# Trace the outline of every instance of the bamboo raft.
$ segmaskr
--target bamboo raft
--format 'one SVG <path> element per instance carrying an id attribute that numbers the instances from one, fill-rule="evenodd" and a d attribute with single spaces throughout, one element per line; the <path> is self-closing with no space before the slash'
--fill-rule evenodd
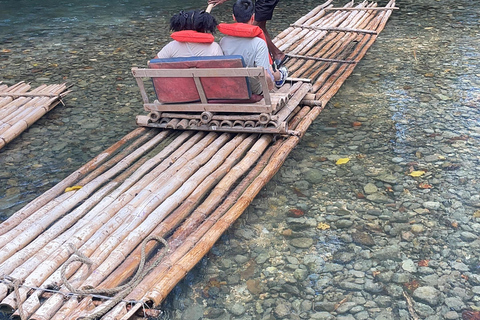
<path id="1" fill-rule="evenodd" d="M 291 57 L 287 64 L 294 77 L 311 78 L 314 91 L 297 101 L 288 126 L 301 134 L 275 139 L 273 134 L 261 134 L 182 131 L 140 127 L 136 129 L 17 212 L 0 225 L 0 273 L 3 277 L 0 283 L 0 308 L 19 319 L 129 319 L 135 316 L 146 317 L 157 308 L 179 281 L 192 269 L 242 213 L 278 170 L 309 127 L 361 59 L 383 29 L 396 4 L 393 0 L 380 9 L 373 3 L 349 4 L 333 11 L 329 1 L 317 7 L 273 39 Z"/>
<path id="2" fill-rule="evenodd" d="M 31 86 L 23 82 L 20 82 L 10 87 L 0 83 L 0 149 L 19 135 L 47 112 L 54 108 L 57 104 L 62 102 L 62 98 L 68 93 L 66 84 L 50 85 L 42 85 L 30 91 Z"/>

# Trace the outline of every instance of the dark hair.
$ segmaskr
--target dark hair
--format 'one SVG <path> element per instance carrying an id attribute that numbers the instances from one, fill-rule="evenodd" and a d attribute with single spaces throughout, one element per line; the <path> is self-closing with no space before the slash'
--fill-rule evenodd
<path id="1" fill-rule="evenodd" d="M 216 19 L 210 14 L 204 11 L 193 10 L 185 12 L 183 10 L 176 14 L 170 19 L 170 30 L 175 31 L 190 30 L 194 30 L 198 32 L 206 32 L 215 33 L 216 29 L 217 23 Z"/>
<path id="2" fill-rule="evenodd" d="M 233 15 L 234 15 L 237 22 L 244 23 L 248 22 L 251 18 L 254 13 L 254 3 L 250 0 L 236 0 L 234 4 L 233 5 Z"/>

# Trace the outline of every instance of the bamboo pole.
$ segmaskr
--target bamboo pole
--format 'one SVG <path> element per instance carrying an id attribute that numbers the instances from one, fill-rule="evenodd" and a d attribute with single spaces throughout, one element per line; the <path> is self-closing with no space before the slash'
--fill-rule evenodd
<path id="1" fill-rule="evenodd" d="M 309 25 L 318 20 L 327 12 L 323 9 L 330 5 L 333 0 L 329 0 L 326 2 L 318 6 L 313 10 L 306 15 L 297 20 L 294 24 L 302 24 Z M 296 35 L 300 30 L 290 27 L 283 31 L 272 40 L 275 44 L 278 47 L 284 43 L 284 38 L 288 36 Z"/>
<path id="2" fill-rule="evenodd" d="M 299 88 L 288 102 L 285 107 L 280 110 L 277 114 L 280 122 L 286 120 L 304 97 L 307 93 L 311 90 L 312 86 L 310 83 L 305 83 L 299 82 L 294 85 L 295 86 L 299 86 Z"/>
<path id="3" fill-rule="evenodd" d="M 145 188 L 145 183 L 151 182 L 158 174 L 162 172 L 171 164 L 178 164 L 183 162 L 182 156 L 187 150 L 201 139 L 205 135 L 202 133 L 198 133 L 184 144 L 181 143 L 192 134 L 190 132 L 184 132 L 162 151 L 144 165 L 147 167 L 151 167 L 161 160 L 162 162 L 155 169 L 145 176 L 125 193 L 120 194 L 119 190 L 117 190 L 109 196 L 98 206 L 90 214 L 97 217 L 89 223 L 84 225 L 74 237 L 67 237 L 68 243 L 64 243 L 64 248 L 68 248 L 67 244 L 73 245 L 79 247 L 96 232 L 101 227 L 104 229 L 99 233 L 107 234 L 113 231 L 107 222 L 119 208 L 121 208 L 138 194 L 141 190 Z M 68 250 L 59 249 L 50 255 L 51 259 L 50 261 L 44 258 L 38 259 L 50 264 L 50 273 L 59 268 L 62 263 L 68 258 L 69 254 Z M 24 311 L 35 311 L 39 306 L 38 298 L 39 293 L 35 291 L 36 297 L 31 296 L 24 304 Z M 134 175 L 141 175 L 145 174 L 145 167 L 142 167 L 125 181 L 120 189 L 124 189 L 139 178 Z M 55 283 L 59 280 L 58 273 L 51 276 L 45 282 L 44 286 L 48 287 L 50 284 Z M 33 268 L 29 268 L 30 273 L 33 272 Z M 46 266 L 44 264 L 43 268 L 45 273 Z M 14 275 L 23 279 L 21 275 Z M 95 240 L 101 240 L 99 236 Z M 109 210 L 113 206 L 114 210 Z M 39 277 L 33 277 L 34 280 Z M 59 295 L 61 300 L 63 296 Z M 93 247 L 97 244 L 93 243 Z"/>
<path id="4" fill-rule="evenodd" d="M 166 275 L 159 280 L 145 296 L 145 300 L 153 301 L 154 306 L 158 306 L 159 303 L 164 300 L 173 287 L 186 275 L 189 270 L 195 266 L 221 236 L 236 220 L 251 202 L 258 193 L 279 169 L 291 150 L 298 144 L 299 138 L 292 136 L 286 140 L 270 159 L 267 165 L 261 173 L 254 180 L 236 202 L 197 242 L 193 242 L 194 246 L 190 251 L 173 265 L 171 267 Z"/>
<path id="5" fill-rule="evenodd" d="M 50 217 L 45 219 L 52 219 L 52 212 L 57 212 L 55 213 L 64 212 L 73 207 L 79 201 L 84 199 L 92 192 L 96 189 L 107 180 L 120 171 L 125 170 L 130 164 L 144 153 L 152 148 L 163 138 L 163 134 L 157 135 L 157 139 L 153 139 L 148 142 L 142 147 L 138 149 L 134 152 L 122 159 L 118 164 L 101 176 L 96 178 L 91 182 L 85 186 L 81 189 L 75 192 L 75 194 L 70 198 L 76 201 L 71 201 L 67 203 L 63 203 L 49 214 Z M 29 235 L 26 237 L 32 237 L 37 234 L 38 234 L 38 230 L 34 232 L 29 232 Z M 12 304 L 6 298 L 3 302 L 3 304 Z M 36 279 L 32 285 L 37 286 L 39 285 L 37 279 Z M 25 290 L 20 290 L 23 295 Z M 29 279 L 33 273 L 26 278 Z M 22 296 L 22 303 L 24 299 L 24 296 Z M 40 226 L 41 227 L 37 229 L 41 229 L 44 227 Z M 44 273 L 43 269 L 41 272 Z"/>
<path id="6" fill-rule="evenodd" d="M 4 245 L 2 249 L 2 253 L 6 256 L 10 256 L 32 240 L 47 228 L 58 218 L 67 212 L 79 203 L 84 200 L 109 179 L 116 175 L 120 172 L 128 168 L 129 165 L 135 161 L 146 152 L 153 148 L 158 143 L 165 138 L 165 134 L 159 133 L 156 138 L 152 139 L 143 146 L 121 160 L 114 167 L 85 185 L 71 196 L 68 201 L 64 201 L 51 210 L 48 215 L 39 216 L 33 215 L 26 219 L 15 228 L 0 237 L 0 244 Z M 25 232 L 28 228 L 29 232 Z"/>
<path id="7" fill-rule="evenodd" d="M 144 238 L 148 236 L 159 223 L 177 207 L 195 190 L 197 186 L 201 185 L 206 177 L 215 171 L 225 160 L 243 141 L 247 137 L 244 133 L 235 137 L 228 142 L 212 156 L 210 152 L 205 152 L 208 156 L 209 160 L 203 165 L 204 162 L 197 160 L 195 165 L 188 167 L 179 171 L 178 174 L 190 172 L 194 172 L 188 180 L 182 179 L 176 192 L 162 202 L 137 228 L 127 234 L 123 241 L 113 251 L 109 251 L 109 257 L 84 281 L 83 286 L 88 287 L 95 287 L 113 271 L 137 245 L 139 245 Z M 228 135 L 223 135 L 226 141 L 231 137 Z M 188 174 L 182 174 L 182 176 L 188 176 Z M 214 148 L 209 146 L 209 150 Z"/>
<path id="8" fill-rule="evenodd" d="M 299 25 L 293 24 L 290 26 L 297 28 L 301 28 L 313 30 L 319 30 L 337 32 L 349 32 L 360 33 L 377 34 L 377 32 L 375 31 L 363 29 L 347 28 L 327 27 L 318 27 Z"/>
<path id="9" fill-rule="evenodd" d="M 333 87 L 327 91 L 322 89 L 320 96 L 317 92 L 317 96 L 321 97 L 319 100 L 325 101 L 326 99 L 330 100 L 333 95 L 338 91 L 341 85 L 345 80 L 353 71 L 354 67 L 350 66 L 350 68 L 343 66 L 334 74 L 337 78 L 332 78 L 332 82 L 334 83 Z M 355 56 L 358 61 L 362 59 L 366 52 L 376 39 L 376 35 L 371 37 L 366 37 L 358 43 L 357 49 L 353 52 L 351 56 Z M 382 11 L 382 13 L 377 17 L 375 26 L 371 26 L 377 29 L 383 29 L 388 19 L 390 11 Z M 313 91 L 315 91 L 315 85 Z M 326 93 L 322 92 L 326 91 Z"/>
<path id="10" fill-rule="evenodd" d="M 236 181 L 239 177 L 243 176 L 252 165 L 260 158 L 254 169 L 250 171 L 247 175 L 224 200 L 221 205 L 215 209 L 211 216 L 207 217 L 214 206 L 206 205 L 198 210 L 199 214 L 204 214 L 206 218 L 200 227 L 193 232 L 186 235 L 189 239 L 194 238 L 198 238 L 206 232 L 216 220 L 220 217 L 234 204 L 236 200 L 252 180 L 266 164 L 266 162 L 270 157 L 275 149 L 274 147 L 269 148 L 264 151 L 267 146 L 271 143 L 272 135 L 262 135 L 245 158 L 240 161 L 222 180 L 215 188 L 220 195 L 231 186 L 232 181 Z M 158 267 L 145 278 L 126 298 L 137 300 L 144 296 L 151 286 L 164 276 L 165 272 L 181 258 L 191 247 L 195 241 L 175 239 L 171 241 L 175 248 L 170 255 L 167 256 Z M 120 303 L 110 314 L 114 314 L 122 311 L 124 303 Z M 275 145 L 279 145 L 279 139 Z M 218 200 L 213 200 L 215 204 Z"/>
<path id="11" fill-rule="evenodd" d="M 346 8 L 342 7 L 340 8 L 332 7 L 325 10 L 330 11 L 336 10 L 343 11 L 348 10 L 346 11 L 361 10 L 371 10 L 376 11 L 393 10 L 397 10 L 400 8 L 396 7 L 381 7 L 363 8 Z"/>
<path id="12" fill-rule="evenodd" d="M 347 69 L 345 65 L 340 66 L 337 70 L 337 65 L 333 65 L 320 77 L 326 79 L 327 76 L 331 79 L 330 82 L 321 81 L 322 86 L 316 83 L 313 87 L 313 91 L 315 92 L 317 97 L 322 96 L 330 87 L 332 82 L 346 69 Z M 360 60 L 366 52 L 366 51 L 371 44 L 367 46 L 365 52 L 359 56 L 359 52 L 362 52 L 362 48 L 369 42 L 369 40 L 375 41 L 376 37 L 375 35 L 364 35 L 362 40 L 356 45 L 356 49 L 351 53 L 347 59 L 351 59 L 356 61 L 360 61 Z M 381 23 L 381 17 L 386 12 L 382 12 L 382 13 L 369 22 L 368 27 L 374 29 Z M 341 84 L 339 82 L 338 88 L 333 89 L 335 93 L 339 88 Z M 346 77 L 342 79 L 342 84 Z M 353 67 L 349 69 L 353 71 Z"/>
<path id="13" fill-rule="evenodd" d="M 228 143 L 206 164 L 199 170 L 195 174 L 189 181 L 185 182 L 179 190 L 156 209 L 157 213 L 153 212 L 148 218 L 152 221 L 145 220 L 143 229 L 136 237 L 134 233 L 130 233 L 121 245 L 117 246 L 121 250 L 120 257 L 124 257 L 127 254 L 149 233 L 153 231 L 151 226 L 155 226 L 161 218 L 159 214 L 167 214 L 183 200 L 184 194 L 188 194 L 193 190 L 198 190 L 201 186 L 203 194 L 208 191 L 213 181 L 220 179 L 216 174 L 215 167 L 225 159 L 225 155 L 230 154 L 235 155 L 224 160 L 229 163 L 222 169 L 223 174 L 227 172 L 229 167 L 238 159 L 238 153 L 245 153 L 245 147 L 252 143 L 251 139 L 244 145 L 238 149 L 238 152 L 233 152 L 233 149 L 241 146 L 246 137 L 245 135 L 239 135 Z M 104 278 L 121 262 L 115 256 L 116 252 L 113 251 L 103 265 L 99 266 L 83 284 L 83 286 L 88 287 L 96 286 L 98 281 Z M 197 184 L 199 179 L 194 176 L 199 176 L 201 181 L 205 175 L 210 175 L 211 179 L 206 186 L 202 181 L 202 184 Z M 77 315 L 67 317 L 74 319 Z M 103 266 L 109 269 L 102 271 Z M 136 239 L 134 244 L 130 239 Z"/>
<path id="14" fill-rule="evenodd" d="M 348 51 L 348 47 L 351 42 L 353 35 L 332 34 L 326 37 L 325 41 L 327 43 L 318 50 L 314 48 L 305 53 L 312 55 L 313 54 L 317 56 L 328 57 L 344 58 Z M 319 66 L 314 62 L 306 62 L 297 72 L 304 74 L 308 74 L 311 78 L 315 79 L 315 84 L 324 84 L 322 78 L 316 78 L 320 75 L 325 78 L 329 74 L 328 70 L 334 70 L 338 65 L 331 65 L 323 64 Z M 369 16 L 373 16 L 373 14 L 366 13 L 360 13 L 358 16 L 356 13 L 351 16 L 357 16 L 358 20 L 349 19 L 349 23 L 340 25 L 343 27 L 345 26 L 352 27 L 364 26 Z M 302 51 L 303 54 L 306 51 Z"/>
<path id="15" fill-rule="evenodd" d="M 92 198 L 99 198 L 97 202 L 101 201 L 100 205 L 94 209 L 90 210 L 90 204 L 87 208 L 85 204 L 90 202 L 90 198 L 83 204 L 47 230 L 38 237 L 27 246 L 12 256 L 8 261 L 6 265 L 0 265 L 0 274 L 9 274 L 16 268 L 41 249 L 48 243 L 50 250 L 54 250 L 53 244 L 57 242 L 61 243 L 61 239 L 69 239 L 78 229 L 82 228 L 92 220 L 96 218 L 99 210 L 102 210 L 108 204 L 118 197 L 120 193 L 128 188 L 142 176 L 141 172 L 144 172 L 154 165 L 155 160 L 159 158 L 158 155 L 156 157 L 148 160 L 145 158 L 129 168 L 110 183 L 105 186 L 103 191 L 101 190 L 102 195 L 93 195 Z M 125 180 L 120 187 L 110 194 L 109 191 L 123 180 Z M 87 210 L 91 211 L 87 215 L 76 222 Z M 62 234 L 60 238 L 56 238 L 60 233 L 65 231 L 68 227 L 68 232 Z M 160 133 L 164 136 L 168 136 L 168 132 L 167 131 Z M 179 140 L 175 146 L 176 146 L 184 140 Z M 188 133 L 183 136 L 188 137 L 190 133 Z M 136 172 L 131 175 L 129 174 L 135 170 Z M 129 176 L 131 178 L 124 178 Z M 73 227 L 70 226 L 75 223 Z"/>
<path id="16" fill-rule="evenodd" d="M 232 153 L 222 166 L 217 169 L 213 174 L 206 178 L 202 184 L 197 187 L 190 197 L 186 199 L 178 209 L 170 215 L 149 234 L 163 237 L 175 228 L 191 213 L 190 217 L 188 217 L 188 221 L 193 220 L 195 216 L 205 217 L 208 211 L 213 209 L 216 203 L 220 201 L 226 194 L 231 185 L 227 185 L 223 183 L 217 184 L 225 175 L 234 176 L 240 171 L 231 168 L 252 145 L 257 135 L 253 134 L 243 141 L 241 145 Z M 99 287 L 102 288 L 108 288 L 117 286 L 123 281 L 132 275 L 140 260 L 140 246 L 133 253 L 112 273 L 105 279 Z M 208 196 L 192 214 L 191 212 L 198 204 L 205 194 L 211 186 L 215 186 Z M 151 252 L 156 246 L 153 241 L 147 245 L 147 254 Z M 232 183 L 236 180 L 232 177 L 229 181 Z M 174 251 L 174 246 L 170 245 L 170 249 Z M 184 222 L 182 226 L 188 223 Z"/>
<path id="17" fill-rule="evenodd" d="M 59 251 L 51 255 L 51 259 L 46 260 L 42 262 L 42 266 L 34 271 L 25 279 L 25 283 L 32 286 L 39 286 L 43 283 L 44 286 L 61 283 L 60 273 L 57 269 L 71 254 L 67 246 L 63 246 Z M 166 173 L 151 182 L 146 188 L 144 185 L 142 191 L 137 194 L 134 200 L 138 199 L 143 199 L 141 194 L 151 194 L 153 190 L 158 189 L 158 182 L 166 185 L 167 181 L 171 182 L 172 175 L 179 168 L 206 148 L 218 135 L 215 133 L 209 133 L 198 143 L 194 144 L 192 148 L 184 155 L 175 161 L 171 159 L 166 159 L 163 163 L 168 162 L 169 168 Z M 79 248 L 81 252 L 88 256 L 103 242 L 108 235 L 109 235 L 123 223 L 125 217 L 131 218 L 133 210 L 133 216 L 140 215 L 148 202 L 136 206 L 129 203 L 121 208 L 124 217 L 121 219 L 118 214 L 102 227 L 96 231 L 97 235 L 93 236 Z M 70 277 L 79 266 L 75 263 L 71 263 L 67 269 L 67 276 Z M 11 306 L 14 309 L 15 303 L 14 298 L 11 294 L 8 299 L 4 299 L 2 304 Z M 77 235 L 68 242 L 76 247 L 83 237 L 81 236 Z M 165 188 L 160 190 L 164 197 L 171 190 L 171 186 L 165 186 Z M 21 302 L 25 300 L 25 290 L 19 289 L 22 295 Z M 109 215 L 113 216 L 114 212 L 106 211 L 104 215 Z M 153 200 L 158 200 L 157 194 L 153 194 Z M 85 235 L 90 230 L 81 229 Z M 54 295 L 50 299 L 58 298 L 58 295 Z M 204 136 L 201 132 L 195 136 Z M 214 148 L 205 151 L 210 153 Z M 103 250 L 96 250 L 101 254 Z M 135 210 L 139 212 L 136 215 Z M 49 279 L 45 278 L 50 275 Z M 79 273 L 83 272 L 83 268 Z"/>
<path id="18" fill-rule="evenodd" d="M 295 50 L 299 43 L 305 41 L 305 39 L 319 39 L 325 36 L 326 31 L 314 31 L 306 29 L 301 29 L 297 28 L 295 33 L 294 31 L 290 36 L 290 34 L 284 39 L 284 43 L 280 45 L 279 49 L 284 50 L 288 49 L 290 51 Z M 338 12 L 333 13 L 329 15 L 325 15 L 326 10 L 323 10 L 322 18 L 317 20 L 310 23 L 305 23 L 305 25 L 314 27 L 317 26 L 327 25 L 331 26 L 336 27 L 343 21 L 343 18 L 347 16 L 347 14 Z M 353 3 L 349 3 L 345 6 L 351 6 Z"/>
<path id="19" fill-rule="evenodd" d="M 126 143 L 144 133 L 148 129 L 142 128 L 138 128 L 128 134 L 113 145 L 81 167 L 57 184 L 37 198 L 18 211 L 1 224 L 0 225 L 0 235 L 3 234 L 17 225 L 38 209 L 63 192 L 65 188 L 72 185 L 81 177 L 93 170 L 99 165 L 108 157 Z"/>
<path id="20" fill-rule="evenodd" d="M 77 184 L 82 186 L 85 185 L 115 165 L 125 157 L 131 153 L 140 146 L 150 140 L 158 134 L 164 138 L 160 139 L 160 143 L 161 143 L 172 136 L 176 136 L 179 134 L 177 132 L 163 131 L 149 130 L 121 150 L 103 163 L 94 170 L 80 180 Z"/>
<path id="21" fill-rule="evenodd" d="M 163 261 L 159 267 L 147 277 L 151 277 L 162 278 L 160 272 L 165 272 L 177 259 L 181 257 L 183 253 L 191 247 L 191 243 L 196 241 L 185 242 L 184 237 L 191 234 L 190 230 L 195 223 L 195 219 L 203 221 L 207 219 L 202 225 L 194 234 L 198 237 L 209 229 L 212 224 L 235 202 L 239 195 L 266 164 L 266 162 L 277 147 L 273 146 L 264 153 L 254 169 L 250 171 L 246 178 L 239 184 L 233 192 L 231 192 L 221 206 L 217 208 L 211 217 L 207 218 L 210 211 L 217 206 L 218 202 L 208 203 L 208 198 L 204 203 L 205 208 L 197 209 L 200 216 L 196 217 L 192 216 L 190 221 L 183 224 L 184 228 L 182 233 L 181 229 L 177 230 L 176 234 L 183 234 L 182 238 L 177 238 L 172 236 L 171 246 L 176 248 L 182 243 L 182 249 L 173 251 L 172 255 L 166 258 L 169 261 Z M 212 194 L 217 190 L 221 195 L 223 190 L 227 190 L 228 187 L 222 186 L 222 182 L 235 181 L 246 172 L 253 162 L 249 163 L 244 158 L 244 162 L 235 167 L 237 177 L 229 180 L 227 176 L 219 183 L 212 193 Z M 139 299 L 153 282 L 157 281 L 149 278 L 143 281 L 141 285 L 136 288 L 126 299 Z M 106 319 L 118 319 L 118 314 L 125 313 L 125 303 L 120 303 L 112 312 L 103 318 Z M 296 113 L 290 128 L 294 128 L 300 119 L 309 111 L 309 108 L 303 108 L 300 112 Z M 256 158 L 263 152 L 257 151 L 249 154 Z M 134 307 L 132 309 L 123 319 L 128 319 L 131 314 L 136 311 Z M 260 142 L 264 139 L 271 139 L 271 135 L 263 135 L 258 142 Z M 269 142 L 260 149 L 263 150 L 270 142 L 270 140 L 265 140 Z M 139 307 L 143 304 L 139 303 L 135 307 Z M 276 145 L 280 145 L 278 140 Z M 232 170 L 229 175 L 233 172 Z"/>
<path id="22" fill-rule="evenodd" d="M 317 42 L 318 46 L 312 47 L 314 42 L 310 41 L 310 45 L 307 46 L 302 50 L 298 53 L 307 54 L 311 56 L 320 56 L 316 53 L 321 51 L 323 47 L 328 46 L 329 40 L 335 35 L 331 33 L 329 34 L 325 31 L 318 31 L 317 35 L 319 39 L 323 39 L 323 42 Z M 305 63 L 304 61 L 300 60 L 295 61 L 295 58 L 294 61 L 288 61 L 287 64 L 292 75 L 296 75 L 303 76 L 304 74 L 303 70 L 307 69 L 307 66 L 313 63 Z M 328 20 L 323 23 L 317 23 L 312 26 L 332 25 L 337 26 L 341 25 L 341 23 L 345 18 L 345 14 L 336 15 L 338 14 L 334 14 L 327 16 Z M 322 57 L 327 58 L 329 56 L 321 55 Z M 305 31 L 304 33 L 305 35 L 309 32 Z M 289 48 L 289 51 L 293 51 L 294 50 Z M 315 35 L 314 31 L 310 33 Z M 307 50 L 307 48 L 312 48 L 311 50 Z M 304 66 L 301 70 L 298 69 Z M 313 39 L 317 39 L 314 36 Z M 307 39 L 312 39 L 311 37 Z M 290 52 L 292 54 L 294 52 Z"/>

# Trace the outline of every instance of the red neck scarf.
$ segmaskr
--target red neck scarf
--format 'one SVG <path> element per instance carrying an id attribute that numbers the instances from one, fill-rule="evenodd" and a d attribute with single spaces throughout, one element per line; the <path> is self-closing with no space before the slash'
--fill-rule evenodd
<path id="1" fill-rule="evenodd" d="M 177 41 L 182 42 L 207 43 L 213 43 L 214 39 L 213 35 L 209 33 L 205 33 L 199 32 L 192 30 L 181 30 L 183 31 L 178 31 L 171 34 L 171 38 Z"/>

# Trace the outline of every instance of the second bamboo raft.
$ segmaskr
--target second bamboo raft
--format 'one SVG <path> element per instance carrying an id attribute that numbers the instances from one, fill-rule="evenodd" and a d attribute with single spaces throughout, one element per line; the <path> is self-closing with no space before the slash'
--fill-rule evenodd
<path id="1" fill-rule="evenodd" d="M 384 27 L 395 5 L 393 0 L 384 8 L 364 10 L 375 7 L 375 3 L 348 4 L 344 7 L 358 10 L 329 10 L 331 1 L 317 7 L 275 38 L 275 42 L 291 56 L 287 65 L 296 77 L 311 78 L 315 92 L 302 100 L 303 107 L 295 107 L 288 127 L 301 135 L 274 140 L 274 135 L 192 132 L 184 132 L 146 128 L 136 129 L 10 217 L 0 227 L 0 274 L 4 276 L 0 283 L 1 309 L 24 319 L 95 319 L 129 319 L 137 312 L 158 307 L 172 289 L 200 260 L 235 221 L 278 170 L 327 102 L 337 91 Z M 148 257 L 144 268 L 140 268 L 144 257 Z M 106 289 L 92 293 L 89 288 Z M 112 293 L 111 288 L 119 288 L 119 293 Z"/>
<path id="2" fill-rule="evenodd" d="M 31 86 L 23 82 L 20 82 L 10 87 L 0 83 L 0 149 L 2 149 L 5 145 L 18 136 L 25 130 L 46 113 L 52 109 L 62 101 L 61 99 L 69 92 L 66 84 L 52 85 L 42 85 L 30 91 Z"/>

